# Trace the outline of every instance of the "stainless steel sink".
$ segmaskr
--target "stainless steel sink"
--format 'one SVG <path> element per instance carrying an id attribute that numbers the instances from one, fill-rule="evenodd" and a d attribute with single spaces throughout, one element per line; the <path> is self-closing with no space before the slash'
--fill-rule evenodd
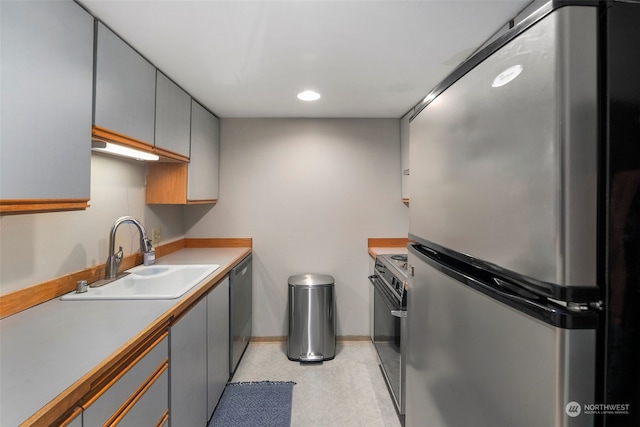
<path id="1" fill-rule="evenodd" d="M 198 264 L 196 265 L 166 265 L 138 266 L 126 271 L 123 276 L 99 287 L 89 287 L 87 292 L 79 293 L 73 292 L 62 296 L 60 300 L 129 300 L 174 299 L 183 295 L 194 287 L 210 274 L 220 267 L 216 264 Z"/>

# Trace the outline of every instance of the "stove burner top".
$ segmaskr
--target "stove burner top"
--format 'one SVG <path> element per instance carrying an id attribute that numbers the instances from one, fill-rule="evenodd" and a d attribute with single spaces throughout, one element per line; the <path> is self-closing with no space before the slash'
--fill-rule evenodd
<path id="1" fill-rule="evenodd" d="M 381 257 L 387 261 L 388 265 L 393 266 L 400 275 L 406 278 L 407 274 L 407 254 L 385 254 Z"/>
<path id="2" fill-rule="evenodd" d="M 375 273 L 396 296 L 398 302 L 403 308 L 406 304 L 405 293 L 405 285 L 407 281 L 407 254 L 381 254 L 376 257 L 375 269 Z"/>

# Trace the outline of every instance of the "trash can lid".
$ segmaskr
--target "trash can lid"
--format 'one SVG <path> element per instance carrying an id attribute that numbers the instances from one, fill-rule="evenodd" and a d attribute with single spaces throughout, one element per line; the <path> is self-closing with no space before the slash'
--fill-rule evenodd
<path id="1" fill-rule="evenodd" d="M 288 282 L 290 286 L 302 286 L 306 287 L 321 286 L 326 286 L 335 284 L 335 279 L 331 275 L 319 274 L 301 274 L 299 275 L 294 275 L 289 277 Z"/>

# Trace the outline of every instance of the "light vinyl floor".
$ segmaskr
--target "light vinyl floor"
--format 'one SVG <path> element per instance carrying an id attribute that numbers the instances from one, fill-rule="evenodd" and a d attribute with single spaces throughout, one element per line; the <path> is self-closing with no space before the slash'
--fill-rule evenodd
<path id="1" fill-rule="evenodd" d="M 373 343 L 366 341 L 337 342 L 335 359 L 319 363 L 301 363 L 288 360 L 286 352 L 286 342 L 251 342 L 248 347 L 231 381 L 236 382 L 269 380 L 276 381 L 294 381 L 292 404 L 292 427 L 348 427 L 352 426 L 375 427 L 397 427 L 401 425 L 390 395 L 379 367 L 377 355 Z"/>

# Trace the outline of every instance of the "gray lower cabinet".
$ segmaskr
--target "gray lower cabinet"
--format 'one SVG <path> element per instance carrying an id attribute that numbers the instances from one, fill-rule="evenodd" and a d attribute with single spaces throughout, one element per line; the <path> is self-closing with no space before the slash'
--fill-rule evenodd
<path id="1" fill-rule="evenodd" d="M 75 412 L 72 416 L 61 422 L 60 426 L 63 427 L 83 427 L 82 416 L 82 412 L 80 408 L 80 411 L 76 413 Z"/>
<path id="2" fill-rule="evenodd" d="M 227 276 L 223 281 L 218 284 L 207 296 L 207 356 L 208 360 L 207 367 L 208 392 L 207 393 L 207 408 L 208 418 L 210 418 L 223 392 L 229 377 L 228 368 L 229 364 L 229 279 Z"/>
<path id="3" fill-rule="evenodd" d="M 167 365 L 169 354 L 169 338 L 165 337 L 135 364 L 129 367 L 117 381 L 107 389 L 100 393 L 97 398 L 91 400 L 83 406 L 82 422 L 84 426 L 98 426 L 112 423 L 118 419 L 120 426 L 127 426 L 156 425 L 166 413 L 169 405 Z"/>
<path id="4" fill-rule="evenodd" d="M 97 22 L 97 35 L 95 73 L 94 125 L 104 128 L 152 145 L 154 141 L 155 119 L 156 71 L 154 66 L 145 59 L 125 42 L 102 23 Z"/>
<path id="5" fill-rule="evenodd" d="M 76 418 L 68 424 L 67 423 L 67 427 L 83 427 L 82 421 L 82 417 L 78 417 Z"/>
<path id="6" fill-rule="evenodd" d="M 207 418 L 207 301 L 204 297 L 176 322 L 170 328 L 170 425 L 182 427 L 201 427 L 206 426 Z"/>
<path id="7" fill-rule="evenodd" d="M 158 70 L 157 72 L 156 93 L 155 147 L 181 155 L 188 158 L 190 149 L 191 104 L 191 97 L 175 83 Z"/>
<path id="8" fill-rule="evenodd" d="M 196 102 L 192 100 L 191 145 L 191 152 L 188 172 L 187 199 L 190 201 L 213 200 L 218 200 L 219 159 L 220 139 L 220 127 L 218 118 Z"/>
<path id="9" fill-rule="evenodd" d="M 0 1 L 0 33 L 2 58 L 0 62 L 2 81 L 1 99 L 2 111 L 0 170 L 0 201 L 17 200 L 43 201 L 55 204 L 55 200 L 84 199 L 83 206 L 74 205 L 71 209 L 84 208 L 90 196 L 91 130 L 91 116 L 93 73 L 93 18 L 73 1 Z M 6 203 L 0 203 L 2 210 L 6 210 Z M 38 204 L 39 210 L 49 210 Z"/>
<path id="10" fill-rule="evenodd" d="M 226 276 L 207 296 L 202 299 L 170 328 L 171 347 L 170 364 L 170 418 L 172 426 L 188 427 L 193 426 L 204 427 L 212 414 L 223 392 L 229 377 L 228 371 L 229 357 L 229 305 L 228 288 L 229 280 Z"/>
<path id="11" fill-rule="evenodd" d="M 127 412 L 119 423 L 117 423 L 118 427 L 130 427 L 151 426 L 162 425 L 160 424 L 168 405 L 168 372 L 165 370 L 159 377 L 145 392 L 137 403 Z"/>

